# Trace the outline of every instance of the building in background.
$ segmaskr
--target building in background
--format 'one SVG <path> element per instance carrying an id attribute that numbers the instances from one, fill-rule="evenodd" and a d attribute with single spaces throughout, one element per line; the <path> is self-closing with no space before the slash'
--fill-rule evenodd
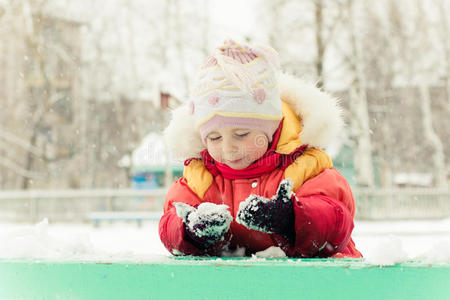
<path id="1" fill-rule="evenodd" d="M 132 184 L 133 188 L 140 189 L 149 189 L 162 188 L 171 183 L 173 179 L 171 178 L 166 182 L 167 175 L 166 172 L 169 171 L 171 177 L 177 178 L 182 176 L 184 165 L 182 162 L 177 162 L 172 159 L 168 148 L 165 143 L 162 134 L 150 133 L 144 138 L 139 146 L 133 151 L 131 155 L 125 155 L 118 163 L 120 167 L 126 168 L 130 169 Z"/>
<path id="2" fill-rule="evenodd" d="M 60 169 L 57 162 L 69 159 L 73 155 L 74 147 L 72 140 L 78 127 L 77 116 L 80 94 L 81 27 L 82 23 L 76 20 L 49 13 L 41 7 L 25 1 L 15 1 L 4 4 L 4 12 L 0 20 L 0 91 L 1 104 L 0 117 L 0 186 L 6 188 L 27 188 L 35 182 L 41 188 L 40 181 L 45 182 L 51 177 L 60 178 Z"/>
<path id="3" fill-rule="evenodd" d="M 163 135 L 161 133 L 163 128 L 154 129 L 145 136 L 137 147 L 130 153 L 123 156 L 118 162 L 119 167 L 126 169 L 132 183 L 132 187 L 139 189 L 148 189 L 161 188 L 169 186 L 173 180 L 182 176 L 184 166 L 182 162 L 178 162 L 172 159 L 170 151 L 164 141 Z M 165 89 L 159 89 L 160 101 L 155 103 L 156 105 L 155 109 L 163 119 L 157 124 L 164 125 L 168 122 L 169 110 L 174 109 L 183 103 L 167 91 L 168 87 L 166 85 Z"/>

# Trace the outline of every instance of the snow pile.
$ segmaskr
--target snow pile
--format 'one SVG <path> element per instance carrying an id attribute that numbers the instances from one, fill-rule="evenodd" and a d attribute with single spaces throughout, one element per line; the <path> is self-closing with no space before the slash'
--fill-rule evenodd
<path id="1" fill-rule="evenodd" d="M 438 242 L 440 243 L 434 243 L 430 249 L 426 251 L 422 254 L 417 256 L 416 259 L 417 259 L 425 263 L 449 263 L 450 265 L 450 239 L 446 240 L 448 241 Z"/>
<path id="2" fill-rule="evenodd" d="M 139 229 L 135 224 L 129 225 L 122 224 L 112 225 L 107 228 L 94 228 L 88 225 L 49 225 L 49 220 L 45 219 L 34 226 L 0 224 L 0 259 L 41 259 L 61 261 L 126 261 L 160 261 L 168 258 L 169 254 L 160 241 L 158 235 L 157 224 L 152 224 L 149 228 Z"/>
<path id="3" fill-rule="evenodd" d="M 15 224 L 0 224 L 0 259 L 45 259 L 61 261 L 140 262 L 166 261 L 172 257 L 162 244 L 159 238 L 158 222 L 145 222 L 142 227 L 137 227 L 135 223 L 123 223 L 105 224 L 96 229 L 92 225 L 74 224 L 52 224 L 45 220 L 34 226 Z M 416 260 L 421 263 L 450 263 L 450 219 L 445 220 L 380 222 L 356 222 L 353 238 L 357 247 L 363 254 L 368 263 L 376 265 L 390 265 L 411 260 Z M 264 260 L 268 258 L 283 258 L 287 256 L 279 247 L 272 247 L 257 253 L 250 260 Z M 241 247 L 231 251 L 226 251 L 221 254 L 225 257 L 240 257 L 245 256 L 245 248 Z"/>
<path id="4" fill-rule="evenodd" d="M 69 259 L 81 256 L 88 256 L 93 254 L 93 246 L 88 235 L 81 234 L 71 238 L 65 237 L 56 237 L 49 234 L 48 229 L 48 220 L 44 219 L 43 221 L 33 227 L 16 229 L 1 237 L 2 241 L 0 245 L 0 257 L 13 258 L 28 258 L 32 257 L 54 259 Z"/>
<path id="5" fill-rule="evenodd" d="M 286 256 L 285 252 L 280 248 L 278 247 L 272 246 L 262 251 L 256 252 L 254 255 L 255 257 L 260 258 L 285 258 Z"/>
<path id="6" fill-rule="evenodd" d="M 389 236 L 388 238 L 383 240 L 378 244 L 374 248 L 374 249 L 365 256 L 366 261 L 372 264 L 379 265 L 392 265 L 409 259 L 407 254 L 404 250 L 400 239 L 394 236 Z"/>
<path id="7" fill-rule="evenodd" d="M 383 240 L 377 244 L 369 251 L 364 256 L 367 262 L 371 264 L 385 266 L 392 265 L 410 260 L 412 260 L 424 263 L 450 263 L 450 240 L 439 242 L 429 245 L 429 247 L 426 251 L 422 251 L 420 255 L 412 255 L 407 253 L 400 238 L 395 236 L 391 236 Z"/>
<path id="8" fill-rule="evenodd" d="M 450 263 L 450 219 L 445 219 L 441 220 L 425 220 L 415 221 L 411 220 L 395 221 L 359 221 L 355 223 L 355 228 L 352 235 L 358 250 L 360 250 L 367 262 L 377 265 L 390 265 L 411 260 L 426 263 Z"/>

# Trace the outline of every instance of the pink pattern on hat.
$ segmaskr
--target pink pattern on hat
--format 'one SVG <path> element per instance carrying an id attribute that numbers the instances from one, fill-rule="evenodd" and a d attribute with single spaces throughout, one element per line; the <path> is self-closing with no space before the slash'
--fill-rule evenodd
<path id="1" fill-rule="evenodd" d="M 214 106 L 215 105 L 219 102 L 220 98 L 218 94 L 216 93 L 214 93 L 209 96 L 208 101 L 210 104 Z"/>
<path id="2" fill-rule="evenodd" d="M 259 56 L 250 48 L 246 46 L 242 46 L 232 40 L 227 40 L 229 41 L 225 41 L 225 45 L 219 48 L 223 55 L 230 57 L 239 62 L 243 64 L 249 63 Z M 214 66 L 218 64 L 217 59 L 213 56 L 208 56 L 205 61 L 202 67 L 210 67 Z"/>
<path id="3" fill-rule="evenodd" d="M 206 68 L 207 67 L 211 67 L 217 65 L 217 60 L 216 58 L 212 56 L 208 56 L 205 60 L 205 61 L 202 67 Z"/>
<path id="4" fill-rule="evenodd" d="M 190 101 L 189 104 L 189 114 L 193 115 L 195 110 L 195 105 L 193 101 Z"/>
<path id="5" fill-rule="evenodd" d="M 253 96 L 256 101 L 260 104 L 266 99 L 266 92 L 264 88 L 258 88 L 253 91 Z"/>

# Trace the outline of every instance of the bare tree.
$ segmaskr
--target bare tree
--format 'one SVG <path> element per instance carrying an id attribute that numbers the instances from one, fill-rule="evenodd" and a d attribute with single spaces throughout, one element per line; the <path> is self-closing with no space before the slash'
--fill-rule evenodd
<path id="1" fill-rule="evenodd" d="M 444 62 L 444 71 L 443 76 L 446 93 L 447 101 L 447 110 L 450 111 L 450 17 L 448 13 L 450 9 L 450 2 L 447 0 L 433 0 L 436 7 L 436 11 L 439 17 L 438 20 L 437 36 L 441 42 L 441 45 Z"/>
<path id="2" fill-rule="evenodd" d="M 368 106 L 371 117 L 371 125 L 373 129 L 373 147 L 380 170 L 380 182 L 382 186 L 392 186 L 395 173 L 428 171 L 427 164 L 431 163 L 436 171 L 442 173 L 434 178 L 442 177 L 440 185 L 445 181 L 445 162 L 443 152 L 443 146 L 437 134 L 433 129 L 433 123 L 437 123 L 433 115 L 431 107 L 430 85 L 437 83 L 434 75 L 437 63 L 430 38 L 430 26 L 426 12 L 421 7 L 421 2 L 416 2 L 416 10 L 403 10 L 405 3 L 391 0 L 377 3 L 365 10 L 365 37 L 361 39 L 366 59 L 365 73 L 367 85 L 370 91 L 370 102 Z M 430 161 L 427 156 L 417 161 L 417 156 L 430 150 L 434 153 Z M 420 122 L 415 121 L 420 118 Z"/>
<path id="3" fill-rule="evenodd" d="M 398 132 L 402 130 L 401 126 L 394 127 L 395 113 L 394 108 L 400 100 L 394 91 L 394 80 L 396 76 L 396 62 L 401 55 L 400 49 L 405 48 L 402 41 L 401 33 L 403 29 L 400 20 L 402 16 L 395 2 L 366 4 L 362 12 L 364 16 L 364 29 L 365 35 L 360 37 L 365 59 L 364 73 L 366 77 L 367 86 L 371 92 L 368 102 L 368 107 L 370 115 L 370 125 L 372 129 L 372 146 L 374 155 L 379 168 L 380 185 L 384 187 L 391 187 L 394 181 L 394 169 L 399 167 L 396 149 L 402 148 L 401 142 L 405 140 L 398 137 Z M 391 128 L 398 128 L 397 132 Z M 404 156 L 409 152 L 404 152 Z"/>
<path id="4" fill-rule="evenodd" d="M 16 89 L 10 90 L 7 98 L 14 100 L 11 105 L 9 111 L 21 114 L 19 119 L 26 121 L 13 126 L 15 116 L 6 116 L 10 121 L 5 125 L 11 129 L 7 134 L 14 135 L 14 131 L 23 133 L 21 139 L 28 139 L 27 147 L 22 147 L 23 152 L 15 152 L 11 151 L 9 156 L 15 156 L 19 162 L 13 164 L 9 163 L 10 169 L 22 177 L 21 187 L 25 189 L 29 187 L 30 181 L 34 179 L 48 180 L 49 176 L 48 164 L 68 157 L 64 154 L 46 151 L 54 145 L 50 135 L 52 122 L 67 112 L 68 106 L 63 103 L 70 95 L 68 82 L 72 79 L 74 63 L 73 54 L 67 51 L 64 37 L 57 36 L 51 36 L 50 27 L 55 26 L 70 28 L 73 23 L 63 21 L 53 17 L 46 12 L 47 0 L 34 1 L 22 0 L 7 3 L 10 16 L 8 20 L 9 24 L 15 33 L 15 40 L 13 52 L 9 52 L 6 59 L 14 64 L 6 67 L 16 69 L 20 75 L 19 79 L 10 77 L 7 81 L 15 80 L 21 83 Z M 37 179 L 34 174 L 46 174 Z M 64 72 L 61 68 L 63 65 L 68 68 Z M 8 143 L 14 142 L 10 138 Z M 40 153 L 34 149 L 41 149 Z"/>
<path id="5" fill-rule="evenodd" d="M 424 134 L 427 141 L 432 145 L 433 151 L 432 157 L 433 167 L 433 172 L 435 176 L 435 182 L 438 187 L 447 187 L 446 168 L 443 144 L 440 139 L 433 127 L 433 116 L 431 110 L 431 102 L 430 95 L 429 86 L 425 80 L 419 85 L 420 93 L 420 97 L 421 103 L 420 107 L 422 112 L 422 121 L 424 130 Z"/>
<path id="6" fill-rule="evenodd" d="M 416 53 L 420 53 L 424 56 L 419 59 L 415 59 L 408 62 L 408 63 L 418 75 L 418 86 L 420 91 L 420 95 L 422 118 L 424 133 L 425 138 L 432 147 L 433 151 L 432 157 L 433 169 L 435 180 L 435 184 L 440 187 L 447 187 L 447 174 L 443 144 L 439 136 L 436 132 L 433 125 L 433 116 L 431 108 L 431 100 L 429 87 L 431 83 L 429 81 L 433 72 L 436 68 L 436 65 L 430 65 L 429 56 L 432 51 L 429 47 L 431 46 L 430 37 L 430 27 L 425 10 L 421 1 L 416 2 L 417 8 L 416 27 L 411 42 L 413 43 L 412 50 Z M 435 63 L 439 63 L 437 60 Z"/>
<path id="7" fill-rule="evenodd" d="M 268 44 L 278 51 L 283 71 L 294 74 L 299 74 L 306 79 L 312 79 L 316 77 L 313 59 L 314 54 L 311 46 L 306 46 L 314 43 L 314 38 L 310 31 L 314 23 L 312 11 L 311 1 L 276 0 L 274 1 L 260 1 L 258 4 L 259 9 L 257 12 L 260 25 L 266 25 L 265 31 L 268 39 Z M 250 40 L 253 37 L 249 36 Z"/>
<path id="8" fill-rule="evenodd" d="M 361 43 L 361 21 L 359 13 L 361 10 L 353 0 L 350 0 L 347 5 L 348 27 L 350 48 L 349 55 L 347 56 L 350 67 L 350 71 L 353 79 L 349 91 L 351 123 L 351 133 L 354 144 L 354 159 L 356 178 L 356 184 L 359 186 L 366 186 L 370 187 L 374 185 L 374 181 L 372 155 L 371 131 L 369 125 L 369 118 L 367 98 L 367 82 L 364 70 L 366 64 L 364 54 Z"/>
<path id="9" fill-rule="evenodd" d="M 317 86 L 321 89 L 324 85 L 325 80 L 324 65 L 326 63 L 325 56 L 328 47 L 334 43 L 335 36 L 337 32 L 344 20 L 344 8 L 347 3 L 347 0 L 333 1 L 317 0 L 313 0 L 314 14 L 315 15 L 313 29 L 315 37 L 316 56 L 315 61 L 315 66 L 317 81 Z"/>
<path id="10" fill-rule="evenodd" d="M 88 58 L 84 61 L 85 81 L 90 87 L 85 93 L 89 98 L 88 118 L 92 124 L 88 124 L 89 132 L 86 137 L 87 157 L 87 173 L 90 179 L 86 186 L 97 186 L 102 184 L 103 173 L 120 172 L 110 163 L 112 159 L 118 160 L 125 155 L 130 156 L 143 137 L 151 131 L 161 131 L 167 121 L 167 112 L 159 106 L 160 92 L 183 96 L 187 93 L 190 68 L 199 63 L 191 53 L 202 55 L 208 37 L 204 35 L 204 28 L 209 22 L 196 16 L 199 10 L 199 2 L 191 2 L 188 6 L 179 1 L 171 0 L 155 2 L 138 1 L 134 2 L 120 1 L 120 6 L 116 7 L 95 19 L 95 24 L 91 24 L 88 29 L 88 39 L 90 47 L 86 50 Z M 108 116 L 102 115 L 94 119 L 93 112 L 98 113 L 98 108 L 102 105 L 111 112 Z M 106 149 L 114 149 L 107 159 L 99 157 Z M 133 165 L 124 168 L 126 176 L 129 180 Z M 141 99 L 141 92 L 148 96 L 150 90 L 152 99 Z M 141 13 L 146 6 L 151 13 L 147 14 Z M 111 38 L 121 31 L 120 39 Z M 113 135 L 114 130 L 118 130 L 121 134 Z M 142 106 L 147 106 L 147 110 L 142 110 Z M 145 33 L 146 40 L 141 39 Z"/>

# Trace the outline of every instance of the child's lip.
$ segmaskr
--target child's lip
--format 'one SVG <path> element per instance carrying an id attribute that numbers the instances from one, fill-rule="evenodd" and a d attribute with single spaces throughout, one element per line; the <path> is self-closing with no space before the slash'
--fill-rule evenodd
<path id="1" fill-rule="evenodd" d="M 235 160 L 228 160 L 229 163 L 236 163 L 242 160 L 242 158 Z"/>

